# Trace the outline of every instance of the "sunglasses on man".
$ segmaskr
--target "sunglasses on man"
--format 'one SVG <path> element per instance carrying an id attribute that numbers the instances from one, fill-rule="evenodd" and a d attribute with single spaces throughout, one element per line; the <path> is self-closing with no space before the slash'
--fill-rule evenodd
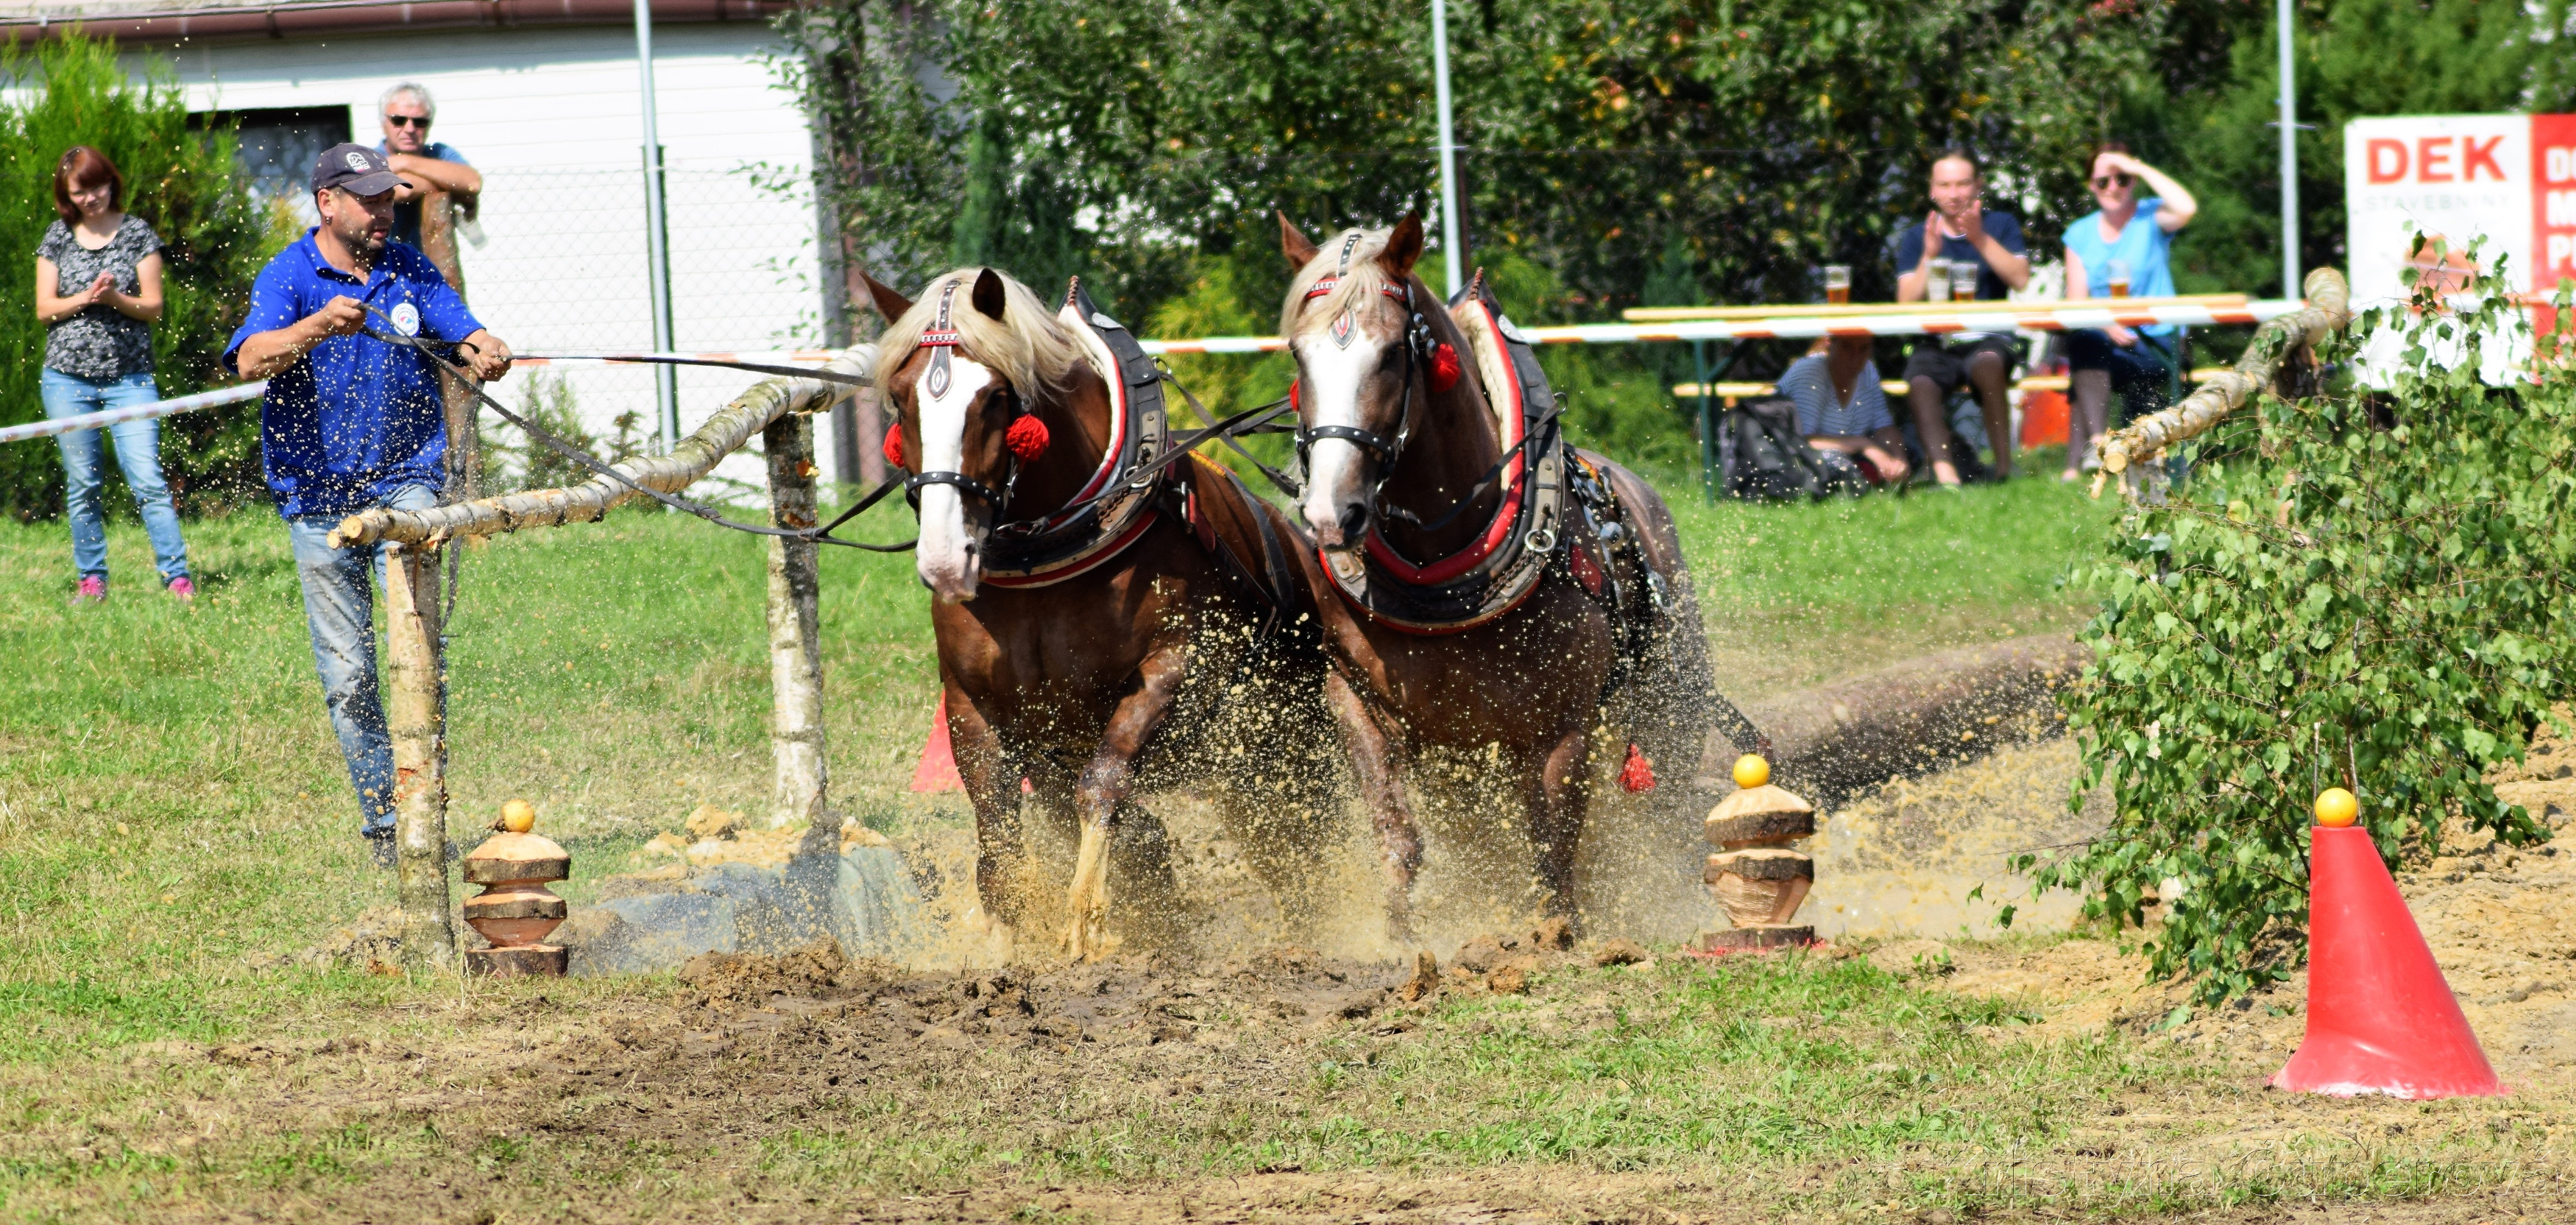
<path id="1" fill-rule="evenodd" d="M 2129 174 L 2116 172 L 2108 175 L 2096 177 L 2091 180 L 2093 187 L 2097 189 L 2107 189 L 2114 186 L 2127 187 L 2133 182 L 2132 178 Z"/>
<path id="2" fill-rule="evenodd" d="M 427 117 L 422 117 L 395 115 L 388 115 L 384 117 L 386 123 L 399 127 L 415 127 L 425 129 L 431 125 L 431 119 Z"/>

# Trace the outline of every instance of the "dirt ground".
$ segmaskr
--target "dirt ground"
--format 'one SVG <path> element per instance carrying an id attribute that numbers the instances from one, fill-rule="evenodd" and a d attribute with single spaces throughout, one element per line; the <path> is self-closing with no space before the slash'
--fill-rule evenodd
<path id="1" fill-rule="evenodd" d="M 14 1116 L 0 1146 L 22 1189 L 8 1209 L 29 1219 L 511 1221 L 1685 1222 L 2132 1219 L 2421 1223 L 2576 1220 L 2576 930 L 2567 917 L 2576 853 L 2463 845 L 2400 883 L 2511 1096 L 2476 1102 L 2338 1101 L 2262 1089 L 2300 1040 L 2304 978 L 2171 1026 L 2181 988 L 2143 985 L 2139 962 L 2112 941 L 2060 935 L 1978 939 L 1978 911 L 1960 896 L 1972 882 L 2000 884 L 2000 854 L 2081 827 L 2062 807 L 2073 756 L 2061 743 L 2015 750 L 1952 776 L 1896 786 L 1836 813 L 1820 840 L 1817 909 L 1838 938 L 1799 965 L 1864 959 L 1926 998 L 2013 1000 L 2011 1028 L 1976 1026 L 1984 1041 L 2113 1051 L 2117 1072 L 1964 1098 L 1999 1108 L 2017 1095 L 2070 1094 L 2044 1145 L 1896 1145 L 1881 1153 L 1622 1162 L 1534 1153 L 1361 1169 L 1230 1158 L 1337 1102 L 1317 1069 L 1416 1059 L 1474 1044 L 1502 1023 L 1539 1040 L 1596 1038 L 1710 971 L 1668 950 L 1645 959 L 1522 927 L 1445 952 L 1433 966 L 1277 948 L 1237 956 L 1129 954 L 1103 963 L 925 971 L 848 960 L 827 944 L 784 957 L 709 955 L 672 980 L 457 985 L 451 996 L 381 1008 L 296 1016 L 244 1041 L 132 1047 L 89 1067 L 22 1070 L 0 1089 Z M 2551 742 L 2500 789 L 2557 825 L 2576 809 L 2576 752 Z"/>

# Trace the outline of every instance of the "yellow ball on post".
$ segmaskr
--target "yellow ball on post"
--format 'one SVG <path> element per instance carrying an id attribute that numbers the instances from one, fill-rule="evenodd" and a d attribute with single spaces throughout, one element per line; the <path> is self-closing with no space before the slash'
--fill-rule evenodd
<path id="1" fill-rule="evenodd" d="M 523 799 L 511 799 L 502 806 L 500 827 L 510 833 L 529 833 L 536 821 L 536 811 L 531 803 Z"/>
<path id="2" fill-rule="evenodd" d="M 2351 792 L 2341 787 L 2332 787 L 2320 793 L 2313 804 L 2313 812 L 2318 825 L 2329 828 L 2345 828 L 2357 822 L 2359 809 L 2357 797 Z"/>
<path id="3" fill-rule="evenodd" d="M 1744 754 L 1733 766 L 1732 777 L 1739 786 L 1748 789 L 1767 785 L 1771 775 L 1769 763 L 1762 757 L 1756 754 Z"/>

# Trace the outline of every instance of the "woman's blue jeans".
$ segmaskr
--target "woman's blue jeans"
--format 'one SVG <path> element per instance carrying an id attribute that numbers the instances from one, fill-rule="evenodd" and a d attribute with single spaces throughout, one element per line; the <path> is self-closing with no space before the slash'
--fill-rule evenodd
<path id="1" fill-rule="evenodd" d="M 178 518 L 158 461 L 158 420 L 125 421 L 108 427 L 125 481 L 135 500 L 154 552 L 163 585 L 190 574 Z M 66 508 L 72 534 L 74 563 L 80 576 L 107 578 L 107 554 L 100 492 L 103 483 L 101 431 L 92 428 L 57 437 L 66 472 Z M 161 397 L 149 371 L 99 381 L 48 369 L 41 371 L 40 394 L 50 420 L 154 402 Z"/>

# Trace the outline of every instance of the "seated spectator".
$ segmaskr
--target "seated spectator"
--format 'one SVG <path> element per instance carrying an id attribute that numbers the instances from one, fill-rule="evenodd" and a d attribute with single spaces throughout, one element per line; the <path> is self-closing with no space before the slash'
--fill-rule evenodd
<path id="1" fill-rule="evenodd" d="M 1945 151 L 1932 166 L 1929 193 L 1934 207 L 1923 222 L 1904 228 L 1897 237 L 1898 301 L 1915 303 L 1927 299 L 1934 258 L 1977 266 L 1975 299 L 2002 299 L 2028 283 L 2030 270 L 2021 229 L 2014 215 L 1981 208 L 1982 177 L 1973 155 L 1956 148 Z M 2019 356 L 2017 342 L 2008 332 L 1962 332 L 1918 341 L 1905 368 L 1909 407 L 1936 481 L 1948 487 L 1961 483 L 1953 437 L 1944 408 L 1948 396 L 1964 388 L 1974 389 L 1994 451 L 1993 480 L 2010 477 L 2013 445 L 2008 394 L 2011 371 Z M 1937 230 L 1939 242 L 1926 241 Z"/>
<path id="2" fill-rule="evenodd" d="M 1788 368 L 1777 383 L 1780 394 L 1797 404 L 1798 429 L 1812 448 L 1842 453 L 1855 459 L 1875 484 L 1903 483 L 1910 470 L 1904 438 L 1892 419 L 1877 370 L 1871 358 L 1872 339 L 1860 336 L 1837 336 L 1818 345 Z"/>
<path id="3" fill-rule="evenodd" d="M 2117 296 L 2168 297 L 2176 293 L 2169 265 L 2170 237 L 2192 219 L 2198 206 L 2187 188 L 2129 154 L 2126 145 L 2113 142 L 2100 145 L 2092 162 L 2088 184 L 2100 208 L 2070 224 L 2066 231 L 2066 297 L 2069 301 Z M 2115 324 L 2107 329 L 2066 332 L 2071 384 L 2068 466 L 2060 479 L 2069 480 L 2098 465 L 2091 442 L 2108 429 L 2108 400 L 2114 389 L 2122 396 L 2124 424 L 2169 405 L 2179 376 L 2175 326 L 2159 324 L 2133 329 Z M 2142 179 L 2159 194 L 2138 199 L 2137 180 Z"/>

